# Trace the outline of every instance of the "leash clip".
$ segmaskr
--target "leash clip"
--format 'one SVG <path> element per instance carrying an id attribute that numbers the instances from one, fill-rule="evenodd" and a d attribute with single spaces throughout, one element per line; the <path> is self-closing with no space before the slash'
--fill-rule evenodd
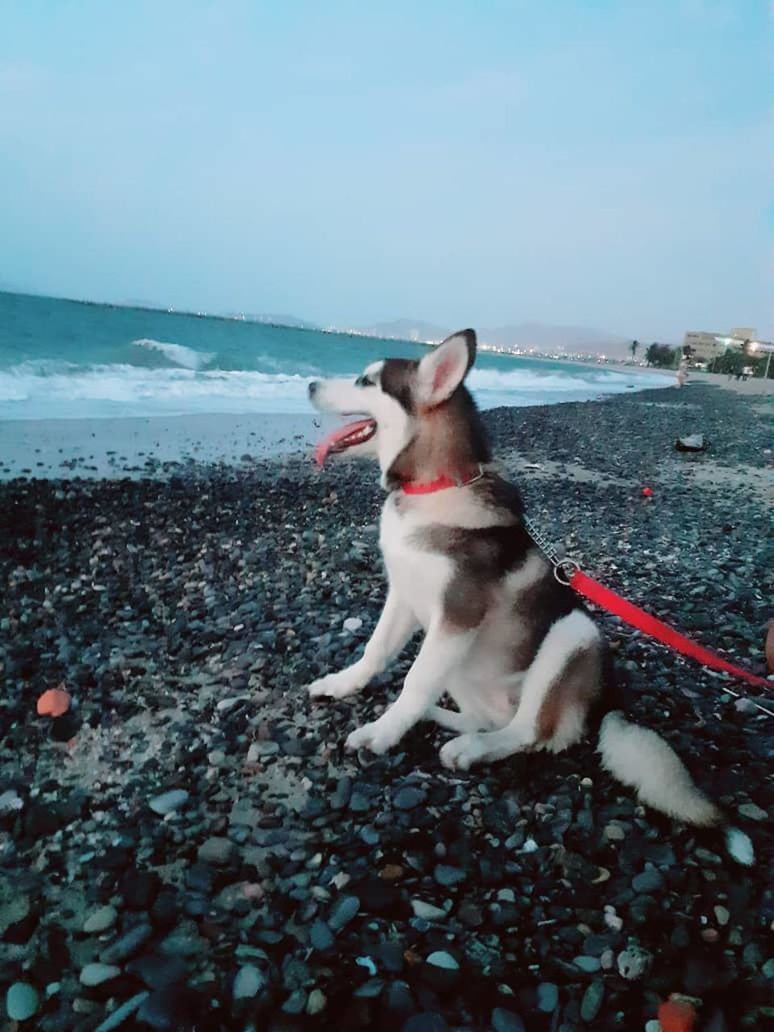
<path id="1" fill-rule="evenodd" d="M 575 574 L 580 571 L 580 565 L 576 560 L 569 558 L 564 558 L 553 564 L 553 573 L 555 578 L 559 584 L 569 587 Z"/>

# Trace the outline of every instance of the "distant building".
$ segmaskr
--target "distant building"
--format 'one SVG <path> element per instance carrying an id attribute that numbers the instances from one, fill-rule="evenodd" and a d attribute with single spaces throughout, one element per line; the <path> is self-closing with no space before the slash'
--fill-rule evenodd
<path id="1" fill-rule="evenodd" d="M 709 363 L 714 359 L 723 355 L 728 350 L 742 350 L 746 341 L 755 340 L 756 334 L 755 328 L 735 328 L 728 333 L 700 331 L 686 331 L 684 338 L 683 346 L 691 348 L 689 361 L 693 364 L 702 363 Z"/>

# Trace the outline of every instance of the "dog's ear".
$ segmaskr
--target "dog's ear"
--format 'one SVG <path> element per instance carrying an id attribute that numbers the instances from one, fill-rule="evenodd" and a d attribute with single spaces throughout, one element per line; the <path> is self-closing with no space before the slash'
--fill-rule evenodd
<path id="1" fill-rule="evenodd" d="M 421 360 L 418 369 L 418 401 L 420 405 L 431 408 L 447 400 L 462 382 L 473 364 L 476 353 L 476 335 L 472 329 L 465 329 L 447 338 L 436 348 Z"/>

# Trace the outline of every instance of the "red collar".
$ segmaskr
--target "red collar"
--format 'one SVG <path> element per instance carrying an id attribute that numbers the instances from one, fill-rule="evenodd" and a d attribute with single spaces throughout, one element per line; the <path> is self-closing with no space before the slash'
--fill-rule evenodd
<path id="1" fill-rule="evenodd" d="M 478 470 L 466 479 L 459 477 L 454 477 L 444 474 L 432 481 L 424 482 L 407 481 L 400 485 L 400 489 L 407 495 L 420 495 L 429 494 L 455 487 L 465 487 L 481 479 L 484 475 L 484 467 L 479 464 Z"/>

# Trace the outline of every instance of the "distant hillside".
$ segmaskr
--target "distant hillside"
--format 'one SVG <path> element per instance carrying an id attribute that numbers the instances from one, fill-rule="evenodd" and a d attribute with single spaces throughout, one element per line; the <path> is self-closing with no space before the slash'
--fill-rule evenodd
<path id="1" fill-rule="evenodd" d="M 392 339 L 427 342 L 438 342 L 442 340 L 452 332 L 448 328 L 429 323 L 421 320 L 401 319 L 396 319 L 366 326 L 354 328 L 353 332 L 369 336 Z"/>
<path id="2" fill-rule="evenodd" d="M 621 336 L 614 335 L 607 331 L 570 325 L 559 325 L 535 323 L 520 323 L 520 324 L 491 328 L 481 328 L 480 335 L 482 342 L 503 348 L 532 348 L 546 353 L 557 354 L 583 352 L 622 356 L 627 353 L 631 341 Z"/>
<path id="3" fill-rule="evenodd" d="M 532 349 L 546 354 L 585 353 L 602 353 L 614 357 L 622 357 L 628 354 L 630 340 L 606 331 L 583 327 L 533 323 L 522 323 L 491 328 L 483 327 L 477 330 L 479 339 L 484 344 L 508 350 L 521 350 Z M 420 320 L 396 319 L 357 328 L 353 331 L 369 336 L 428 342 L 438 342 L 453 332 L 453 328 L 441 326 Z"/>

